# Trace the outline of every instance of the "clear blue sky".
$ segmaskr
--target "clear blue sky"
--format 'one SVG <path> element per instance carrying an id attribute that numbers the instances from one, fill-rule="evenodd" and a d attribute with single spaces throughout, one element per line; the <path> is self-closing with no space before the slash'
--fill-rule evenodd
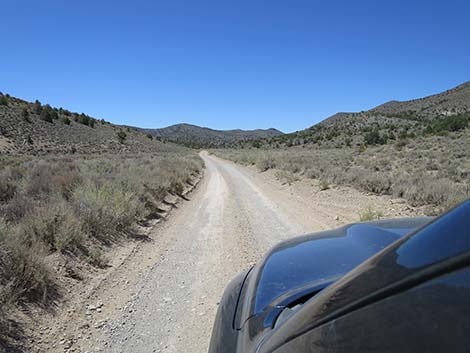
<path id="1" fill-rule="evenodd" d="M 155 1 L 85 0 L 75 1 L 53 0 L 6 0 L 1 3 L 0 39 L 0 91 L 26 99 L 40 101 L 118 123 L 147 127 L 160 127 L 181 122 L 186 122 L 221 129 L 274 127 L 287 132 L 307 127 L 338 111 L 361 111 L 392 99 L 411 99 L 445 90 L 470 79 L 470 1 L 397 0 L 385 1 L 283 0 L 185 1 L 175 0 Z"/>

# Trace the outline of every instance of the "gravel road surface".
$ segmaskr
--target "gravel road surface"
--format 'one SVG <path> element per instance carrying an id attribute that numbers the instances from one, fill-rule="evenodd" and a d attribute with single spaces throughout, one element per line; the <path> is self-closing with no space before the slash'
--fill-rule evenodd
<path id="1" fill-rule="evenodd" d="M 273 200 L 260 189 L 253 180 L 235 165 L 204 153 L 202 156 L 206 165 L 205 177 L 197 192 L 192 195 L 192 200 L 171 219 L 159 237 L 173 239 L 167 246 L 166 254 L 156 261 L 151 270 L 139 285 L 138 292 L 130 306 L 116 323 L 110 335 L 106 352 L 187 352 L 200 353 L 207 352 L 213 322 L 219 300 L 228 281 L 268 249 L 279 241 L 309 231 L 308 226 L 293 222 L 281 208 L 281 204 Z"/>
<path id="2" fill-rule="evenodd" d="M 188 200 L 177 204 L 177 208 L 167 220 L 152 230 L 148 242 L 132 251 L 93 292 L 87 301 L 51 332 L 62 332 L 48 349 L 40 350 L 50 352 L 120 352 L 131 353 L 160 352 L 203 353 L 207 352 L 217 306 L 226 285 L 235 275 L 257 261 L 273 245 L 290 237 L 337 226 L 357 220 L 359 210 L 369 205 L 385 210 L 387 216 L 406 215 L 407 210 L 403 204 L 396 204 L 389 198 L 370 196 L 349 188 L 335 188 L 325 191 L 306 180 L 290 185 L 281 185 L 272 172 L 260 173 L 253 169 L 243 167 L 202 152 L 206 168 L 205 175 L 196 190 L 189 194 Z"/>

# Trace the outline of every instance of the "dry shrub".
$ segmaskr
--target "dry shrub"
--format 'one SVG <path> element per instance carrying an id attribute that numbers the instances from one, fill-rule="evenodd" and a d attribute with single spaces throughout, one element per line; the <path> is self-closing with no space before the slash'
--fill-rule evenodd
<path id="1" fill-rule="evenodd" d="M 290 185 L 297 181 L 301 180 L 300 179 L 298 176 L 290 172 L 277 170 L 275 173 L 275 177 L 283 184 L 287 184 Z"/>
<path id="2" fill-rule="evenodd" d="M 327 180 L 321 179 L 319 183 L 320 190 L 323 191 L 330 189 L 330 185 Z"/>
<path id="3" fill-rule="evenodd" d="M 13 183 L 5 178 L 3 178 L 3 175 L 0 175 L 0 202 L 7 202 L 13 198 L 17 192 L 18 186 Z"/>
<path id="4" fill-rule="evenodd" d="M 359 217 L 361 222 L 363 222 L 375 220 L 379 219 L 383 217 L 383 212 L 379 210 L 376 210 L 370 206 L 367 207 L 367 208 L 359 213 Z"/>
<path id="5" fill-rule="evenodd" d="M 43 242 L 48 246 L 50 250 L 57 250 L 62 251 L 69 250 L 73 250 L 84 240 L 84 236 L 82 232 L 82 225 L 70 206 L 64 201 L 61 200 L 52 202 L 37 208 L 37 210 L 26 219 L 22 223 L 19 227 L 19 231 L 22 238 L 32 242 L 38 240 Z"/>
<path id="6" fill-rule="evenodd" d="M 256 162 L 256 165 L 261 172 L 267 171 L 267 170 L 275 168 L 276 166 L 274 159 L 270 158 L 262 158 Z"/>
<path id="7" fill-rule="evenodd" d="M 121 234 L 130 228 L 142 213 L 142 207 L 136 194 L 122 186 L 109 182 L 105 182 L 100 185 L 88 182 L 77 187 L 74 191 L 72 197 L 72 201 L 75 207 L 77 213 L 83 221 L 85 231 L 91 236 L 108 243 L 112 238 Z"/>
<path id="8" fill-rule="evenodd" d="M 66 161 L 53 163 L 44 161 L 41 161 L 33 167 L 26 188 L 26 193 L 36 198 L 44 198 L 54 193 L 59 193 L 67 198 L 70 197 L 73 188 L 79 184 L 81 180 L 79 169 L 73 162 L 68 162 Z"/>
<path id="9" fill-rule="evenodd" d="M 170 186 L 170 191 L 176 194 L 177 195 L 182 195 L 184 191 L 184 187 L 183 183 L 179 180 L 174 179 L 174 180 L 171 181 Z"/>
<path id="10" fill-rule="evenodd" d="M 397 178 L 392 188 L 394 195 L 406 198 L 408 200 L 414 205 L 443 205 L 449 202 L 465 195 L 466 193 L 464 189 L 461 185 L 457 185 L 449 179 L 436 179 L 427 175 L 422 175 L 406 176 L 404 175 Z"/>
<path id="11" fill-rule="evenodd" d="M 32 211 L 33 207 L 34 201 L 29 199 L 23 194 L 16 194 L 9 202 L 0 206 L 0 210 L 3 217 L 7 221 L 13 223 L 18 223 L 28 214 Z"/>
<path id="12" fill-rule="evenodd" d="M 47 267 L 44 261 L 47 254 L 47 250 L 41 242 L 35 239 L 25 239 L 17 233 L 16 229 L 9 227 L 2 221 L 0 221 L 0 287 L 2 294 L 2 304 L 9 302 L 13 302 L 24 299 L 27 300 L 38 300 L 45 301 L 48 291 L 51 287 L 51 282 L 49 278 Z"/>
<path id="13" fill-rule="evenodd" d="M 367 172 L 363 178 L 357 181 L 357 185 L 358 185 L 364 190 L 379 194 L 388 194 L 390 190 L 392 183 L 390 179 L 388 174 L 381 173 L 375 172 Z"/>

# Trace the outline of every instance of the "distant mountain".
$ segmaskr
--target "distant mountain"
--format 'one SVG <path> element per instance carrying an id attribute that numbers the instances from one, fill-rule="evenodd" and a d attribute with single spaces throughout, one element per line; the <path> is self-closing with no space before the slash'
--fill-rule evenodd
<path id="1" fill-rule="evenodd" d="M 240 130 L 241 129 L 231 130 L 216 130 L 204 127 L 201 127 L 189 124 L 177 124 L 168 127 L 157 129 L 142 129 L 146 132 L 164 141 L 170 141 L 192 147 L 200 148 L 201 147 L 220 147 L 235 144 L 244 141 L 250 141 L 284 135 L 281 131 L 274 129 Z"/>
<path id="2" fill-rule="evenodd" d="M 470 82 L 466 82 L 456 87 L 441 93 L 422 98 L 405 101 L 390 101 L 367 111 L 352 113 L 340 112 L 307 129 L 289 134 L 260 141 L 262 145 L 280 146 L 284 145 L 288 146 L 309 144 L 327 147 L 356 146 L 371 144 L 383 144 L 390 140 L 404 139 L 424 135 L 445 135 L 466 128 L 470 123 Z"/>

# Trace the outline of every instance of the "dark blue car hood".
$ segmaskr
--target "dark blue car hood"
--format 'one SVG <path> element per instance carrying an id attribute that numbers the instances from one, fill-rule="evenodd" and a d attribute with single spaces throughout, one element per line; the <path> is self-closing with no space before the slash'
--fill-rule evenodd
<path id="1" fill-rule="evenodd" d="M 314 287 L 322 287 L 338 279 L 359 264 L 418 227 L 430 220 L 421 218 L 410 220 L 400 220 L 373 222 L 366 224 L 354 224 L 335 230 L 302 237 L 282 243 L 272 249 L 265 259 L 259 277 L 254 308 L 254 313 L 260 312 L 277 298 L 282 297 L 282 294 L 297 288 Z"/>
<path id="2" fill-rule="evenodd" d="M 335 282 L 358 265 L 402 237 L 429 222 L 432 218 L 415 218 L 413 219 L 402 219 L 386 220 L 348 225 L 337 229 L 298 237 L 291 240 L 280 243 L 269 251 L 261 262 L 255 266 L 248 276 L 241 295 L 241 304 L 237 311 L 235 326 L 240 327 L 249 319 L 261 320 L 255 325 L 265 327 L 272 326 L 276 317 L 283 308 L 306 296 L 310 296 Z"/>

